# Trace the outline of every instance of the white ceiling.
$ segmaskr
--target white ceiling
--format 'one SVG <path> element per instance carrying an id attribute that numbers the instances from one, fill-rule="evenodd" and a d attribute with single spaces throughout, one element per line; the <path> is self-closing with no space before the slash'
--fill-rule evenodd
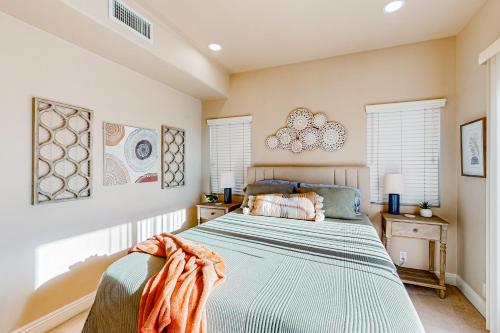
<path id="1" fill-rule="evenodd" d="M 232 72 L 238 72 L 363 51 L 456 35 L 487 0 L 407 0 L 402 10 L 392 14 L 383 13 L 383 7 L 390 0 L 184 0 L 180 1 L 168 0 L 138 0 L 138 2 L 180 33 L 201 51 L 215 59 Z M 207 49 L 209 42 L 217 42 L 223 46 L 223 50 L 217 54 Z"/>

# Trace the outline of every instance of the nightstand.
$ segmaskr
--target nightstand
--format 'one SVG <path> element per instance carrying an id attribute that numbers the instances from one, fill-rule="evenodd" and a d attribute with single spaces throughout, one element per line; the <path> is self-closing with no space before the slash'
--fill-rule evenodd
<path id="1" fill-rule="evenodd" d="M 231 211 L 235 210 L 241 206 L 241 203 L 235 203 L 235 202 L 227 204 L 220 202 L 212 203 L 206 202 L 208 203 L 197 204 L 197 215 L 198 225 L 224 215 Z"/>
<path id="2" fill-rule="evenodd" d="M 440 298 L 446 298 L 445 274 L 446 270 L 446 254 L 447 232 L 449 223 L 436 216 L 428 218 L 417 216 L 414 218 L 409 218 L 402 215 L 394 215 L 386 213 L 382 213 L 382 227 L 383 241 L 387 251 L 390 253 L 391 237 L 401 237 L 423 239 L 429 241 L 429 266 L 428 270 L 424 270 L 402 267 L 398 267 L 398 273 L 403 283 L 421 286 L 436 289 Z M 440 263 L 439 276 L 436 276 L 434 269 L 434 263 L 435 243 L 440 242 Z"/>

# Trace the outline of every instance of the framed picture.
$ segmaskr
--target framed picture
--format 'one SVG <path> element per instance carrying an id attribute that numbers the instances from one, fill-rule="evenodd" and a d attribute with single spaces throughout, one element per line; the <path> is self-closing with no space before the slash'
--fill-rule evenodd
<path id="1" fill-rule="evenodd" d="M 104 129 L 104 185 L 109 186 L 134 183 L 148 183 L 158 181 L 158 131 L 150 129 L 141 128 L 118 124 L 105 122 L 103 127 Z"/>
<path id="2" fill-rule="evenodd" d="M 485 178 L 486 176 L 486 116 L 477 120 L 472 121 L 462 125 L 460 130 L 461 138 L 461 154 L 462 176 L 480 177 Z"/>

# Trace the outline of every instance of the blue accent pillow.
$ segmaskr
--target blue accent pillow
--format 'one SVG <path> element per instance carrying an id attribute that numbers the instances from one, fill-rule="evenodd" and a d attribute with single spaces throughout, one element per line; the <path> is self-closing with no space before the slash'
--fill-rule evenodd
<path id="1" fill-rule="evenodd" d="M 260 180 L 256 181 L 256 184 L 284 184 L 293 186 L 294 190 L 296 190 L 299 186 L 299 182 L 286 180 L 272 179 L 268 179 L 270 180 Z"/>
<path id="2" fill-rule="evenodd" d="M 348 188 L 354 190 L 355 194 L 355 211 L 357 215 L 361 214 L 360 210 L 361 202 L 361 193 L 359 189 L 355 187 L 345 185 L 327 184 L 319 184 L 303 183 L 299 183 L 298 186 L 300 188 L 319 188 L 323 187 L 328 188 Z"/>

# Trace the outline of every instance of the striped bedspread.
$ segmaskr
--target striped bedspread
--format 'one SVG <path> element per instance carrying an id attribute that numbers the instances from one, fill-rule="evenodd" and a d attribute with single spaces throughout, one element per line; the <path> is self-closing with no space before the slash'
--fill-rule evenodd
<path id="1" fill-rule="evenodd" d="M 405 289 L 397 275 L 394 266 L 367 217 L 356 221 L 327 220 L 321 223 L 231 213 L 181 233 L 182 237 L 201 243 L 218 252 L 225 261 L 227 280 L 213 291 L 207 305 L 207 313 L 209 333 L 270 332 L 369 332 L 400 333 L 425 332 Z M 160 270 L 164 263 L 164 259 L 134 252 L 112 264 L 103 275 L 95 301 L 83 332 L 137 332 L 137 313 L 142 290 L 148 278 Z"/>

